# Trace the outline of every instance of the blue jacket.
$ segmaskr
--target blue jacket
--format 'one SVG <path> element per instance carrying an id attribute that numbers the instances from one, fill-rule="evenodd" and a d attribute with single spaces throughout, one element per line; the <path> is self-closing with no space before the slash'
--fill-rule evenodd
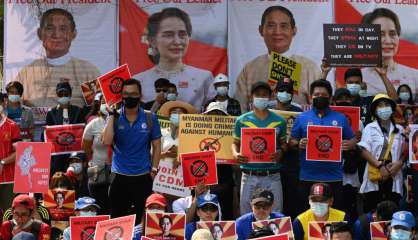
<path id="1" fill-rule="evenodd" d="M 244 215 L 240 217 L 236 220 L 236 229 L 238 237 L 238 240 L 246 240 L 251 233 L 253 229 L 252 228 L 252 222 L 255 222 L 256 220 L 253 213 L 252 212 Z M 280 218 L 285 217 L 283 214 L 274 212 L 270 214 L 270 219 Z"/>

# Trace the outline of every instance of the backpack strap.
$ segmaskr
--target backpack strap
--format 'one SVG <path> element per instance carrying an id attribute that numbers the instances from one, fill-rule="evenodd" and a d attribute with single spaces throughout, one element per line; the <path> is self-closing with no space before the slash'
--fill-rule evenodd
<path id="1" fill-rule="evenodd" d="M 36 220 L 34 220 L 31 227 L 31 233 L 34 234 L 36 240 L 37 238 L 38 240 L 38 238 L 41 228 L 42 223 L 40 221 Z"/>
<path id="2" fill-rule="evenodd" d="M 367 214 L 364 214 L 359 217 L 359 218 L 361 229 L 361 233 L 363 238 L 366 239 L 367 239 L 368 236 L 369 238 L 369 232 L 370 224 L 368 220 Z"/>
<path id="3" fill-rule="evenodd" d="M 146 115 L 146 120 L 147 126 L 149 131 L 152 132 L 153 126 L 152 117 L 152 113 L 150 111 L 146 110 L 144 110 L 144 111 Z"/>

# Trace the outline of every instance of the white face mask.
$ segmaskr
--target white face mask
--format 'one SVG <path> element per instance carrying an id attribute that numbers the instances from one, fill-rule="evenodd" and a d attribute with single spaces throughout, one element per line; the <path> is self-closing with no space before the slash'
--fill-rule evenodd
<path id="1" fill-rule="evenodd" d="M 310 203 L 310 207 L 316 217 L 321 217 L 325 216 L 328 212 L 328 207 L 329 209 L 328 203 L 315 202 L 311 202 L 310 200 L 309 205 Z"/>
<path id="2" fill-rule="evenodd" d="M 81 173 L 83 168 L 82 163 L 74 163 L 70 164 L 70 167 L 73 167 L 74 171 L 75 174 L 79 174 Z"/>
<path id="3" fill-rule="evenodd" d="M 61 97 L 59 98 L 58 99 L 58 103 L 62 105 L 68 104 L 70 101 L 70 97 Z"/>
<path id="4" fill-rule="evenodd" d="M 80 211 L 80 216 L 96 216 L 97 214 L 97 212 L 93 211 Z"/>
<path id="5" fill-rule="evenodd" d="M 105 115 L 108 115 L 107 107 L 106 104 L 101 104 L 100 107 L 100 112 Z"/>
<path id="6" fill-rule="evenodd" d="M 166 211 L 159 209 L 150 209 L 148 210 L 147 211 L 147 212 L 154 213 L 163 213 Z"/>
<path id="7" fill-rule="evenodd" d="M 224 86 L 220 86 L 222 87 L 217 87 L 216 90 L 218 95 L 222 96 L 226 96 L 228 93 L 228 87 Z"/>
<path id="8" fill-rule="evenodd" d="M 391 107 L 387 106 L 388 107 L 383 107 L 377 108 L 376 113 L 378 117 L 382 120 L 389 120 L 393 112 Z"/>

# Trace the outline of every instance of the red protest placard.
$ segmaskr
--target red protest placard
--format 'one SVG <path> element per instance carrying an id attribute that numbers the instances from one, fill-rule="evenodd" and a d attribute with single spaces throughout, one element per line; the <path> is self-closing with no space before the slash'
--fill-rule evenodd
<path id="1" fill-rule="evenodd" d="M 105 240 L 109 239 L 128 240 L 132 240 L 133 236 L 133 231 L 135 220 L 136 215 L 131 215 L 112 219 L 98 222 L 96 226 L 95 235 L 95 239 L 105 239 Z"/>
<path id="2" fill-rule="evenodd" d="M 249 158 L 249 163 L 270 163 L 272 162 L 269 157 L 270 154 L 276 152 L 276 130 L 273 128 L 241 128 L 241 154 Z"/>
<path id="3" fill-rule="evenodd" d="M 151 238 L 149 238 L 145 236 L 143 236 L 142 235 L 141 240 L 154 240 Z"/>
<path id="4" fill-rule="evenodd" d="M 48 193 L 49 183 L 50 168 L 51 150 L 52 146 L 50 143 L 32 142 L 18 142 L 16 145 L 15 175 L 15 177 L 20 180 L 16 181 L 15 182 L 13 191 L 16 193 L 24 193 L 28 192 L 37 193 Z"/>
<path id="5" fill-rule="evenodd" d="M 43 206 L 47 208 L 50 211 L 52 220 L 63 221 L 68 221 L 69 217 L 73 215 L 74 211 L 75 193 L 76 192 L 73 190 L 55 189 L 53 190 L 48 190 L 48 193 L 43 195 Z"/>
<path id="6" fill-rule="evenodd" d="M 69 153 L 82 151 L 81 144 L 83 134 L 85 125 L 83 124 L 74 124 L 70 125 L 66 125 L 46 126 L 44 136 L 45 142 L 52 143 L 52 155 L 64 154 Z"/>
<path id="7" fill-rule="evenodd" d="M 70 218 L 71 240 L 93 240 L 94 238 L 95 231 L 97 222 L 111 219 L 109 215 L 102 215 L 100 216 L 88 216 L 70 217 Z"/>
<path id="8" fill-rule="evenodd" d="M 356 132 L 360 130 L 360 107 L 346 106 L 331 106 L 330 108 L 334 111 L 344 114 L 347 119 L 349 123 L 352 128 L 353 132 Z"/>
<path id="9" fill-rule="evenodd" d="M 387 226 L 390 224 L 390 221 L 382 221 L 378 222 L 371 222 L 370 225 L 370 234 L 371 240 L 387 240 L 388 238 Z"/>
<path id="10" fill-rule="evenodd" d="M 235 240 L 236 238 L 236 225 L 234 221 L 212 221 L 210 222 L 197 222 L 197 229 L 208 229 L 211 233 L 214 239 L 215 240 Z"/>
<path id="11" fill-rule="evenodd" d="M 185 239 L 185 232 L 186 218 L 185 214 L 167 213 L 159 213 L 147 212 L 146 217 L 145 236 L 155 240 L 181 240 Z"/>
<path id="12" fill-rule="evenodd" d="M 94 79 L 87 82 L 82 83 L 81 86 L 81 91 L 83 95 L 86 105 L 90 106 L 93 104 L 94 100 L 94 98 L 97 92 L 101 91 L 100 86 L 97 79 Z"/>
<path id="13" fill-rule="evenodd" d="M 184 187 L 191 187 L 195 186 L 202 181 L 206 185 L 213 185 L 217 184 L 218 178 L 217 179 L 216 159 L 214 151 L 205 151 L 203 152 L 188 153 L 180 154 L 180 158 L 183 172 L 184 183 Z"/>
<path id="14" fill-rule="evenodd" d="M 98 81 L 107 105 L 110 106 L 119 102 L 123 99 L 121 94 L 123 82 L 131 77 L 131 75 L 127 64 L 125 64 L 99 77 Z"/>
<path id="15" fill-rule="evenodd" d="M 330 228 L 332 223 L 338 223 L 334 221 L 314 221 L 308 223 L 308 239 L 313 240 L 325 240 L 329 239 L 330 235 L 329 237 Z M 342 222 L 346 223 L 345 221 Z"/>
<path id="16" fill-rule="evenodd" d="M 270 236 L 264 237 L 256 238 L 254 239 L 261 240 L 289 240 L 289 238 L 288 234 L 281 234 L 279 235 Z"/>
<path id="17" fill-rule="evenodd" d="M 289 239 L 294 239 L 293 229 L 292 226 L 292 222 L 290 217 L 285 217 L 281 218 L 266 220 L 254 222 L 252 224 L 253 229 L 259 229 L 267 226 L 273 231 L 275 235 L 287 233 L 289 235 Z"/>
<path id="18" fill-rule="evenodd" d="M 307 134 L 308 142 L 306 152 L 306 159 L 309 161 L 320 161 L 337 162 L 341 162 L 341 156 L 342 134 L 342 127 L 320 126 L 309 125 Z"/>

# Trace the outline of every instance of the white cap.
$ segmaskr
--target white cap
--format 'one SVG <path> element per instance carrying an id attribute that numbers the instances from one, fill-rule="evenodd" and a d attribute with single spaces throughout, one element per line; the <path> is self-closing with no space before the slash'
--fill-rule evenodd
<path id="1" fill-rule="evenodd" d="M 213 240 L 213 237 L 211 233 L 208 229 L 197 229 L 192 235 L 191 239 L 194 240 Z"/>
<path id="2" fill-rule="evenodd" d="M 225 104 L 221 103 L 222 102 L 218 102 L 214 101 L 216 102 L 211 102 L 207 107 L 205 112 L 202 114 L 206 114 L 214 110 L 218 110 L 223 112 L 226 115 L 230 115 L 227 112 L 226 108 L 225 110 Z"/>
<path id="3" fill-rule="evenodd" d="M 227 76 L 221 73 L 219 73 L 215 78 L 213 84 L 224 82 L 229 82 L 229 80 Z"/>

